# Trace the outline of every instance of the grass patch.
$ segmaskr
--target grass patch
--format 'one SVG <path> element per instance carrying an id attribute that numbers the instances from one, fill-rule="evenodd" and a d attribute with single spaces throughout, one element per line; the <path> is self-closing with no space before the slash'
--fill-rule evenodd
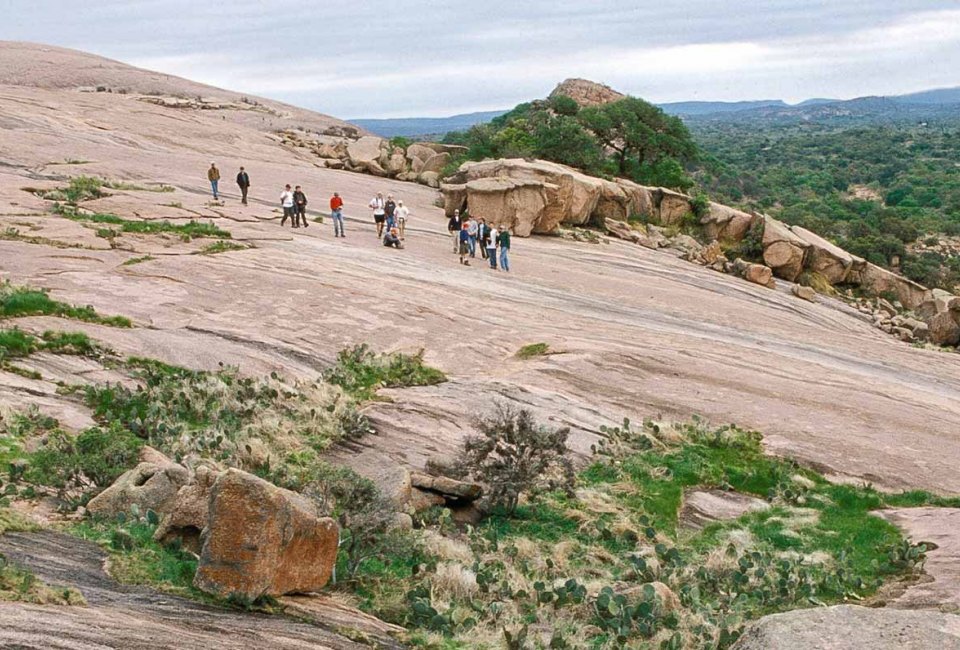
<path id="1" fill-rule="evenodd" d="M 63 216 L 74 221 L 98 224 L 106 224 L 116 226 L 114 229 L 98 228 L 98 237 L 100 232 L 140 234 L 175 234 L 185 241 L 190 241 L 195 238 L 207 238 L 228 239 L 232 237 L 231 233 L 218 227 L 211 222 L 206 223 L 192 220 L 185 224 L 175 224 L 165 220 L 161 221 L 145 221 L 124 219 L 116 215 L 105 213 L 85 214 L 69 207 L 61 207 L 59 213 Z"/>
<path id="2" fill-rule="evenodd" d="M 398 353 L 375 354 L 365 343 L 350 349 L 345 349 L 339 353 L 336 365 L 323 374 L 325 380 L 340 387 L 355 398 L 361 401 L 373 399 L 378 389 L 382 387 L 391 388 L 436 385 L 447 380 L 444 373 L 423 363 L 423 349 L 413 355 Z"/>
<path id="3" fill-rule="evenodd" d="M 10 564 L 4 555 L 0 553 L 0 602 L 11 601 L 45 605 L 72 605 L 85 606 L 86 602 L 82 595 L 76 589 L 49 586 L 38 579 L 33 573 Z M 0 512 L 0 521 L 2 521 L 2 512 Z"/>
<path id="4" fill-rule="evenodd" d="M 51 299 L 46 290 L 40 290 L 22 286 L 16 286 L 8 282 L 0 283 L 0 319 L 6 318 L 43 315 L 55 316 L 117 327 L 132 327 L 132 323 L 128 318 L 120 316 L 103 316 L 97 313 L 92 306 L 77 307 Z"/>
<path id="5" fill-rule="evenodd" d="M 59 248 L 89 248 L 82 244 L 67 242 L 51 239 L 46 237 L 23 234 L 19 229 L 12 227 L 8 227 L 0 232 L 0 240 L 9 241 L 16 241 L 38 245 L 44 245 Z"/>
<path id="6" fill-rule="evenodd" d="M 520 348 L 515 355 L 517 358 L 525 360 L 541 356 L 545 356 L 551 353 L 549 345 L 546 343 L 540 342 L 538 343 L 529 344 Z"/>
<path id="7" fill-rule="evenodd" d="M 149 261 L 155 260 L 156 258 L 150 255 L 146 255 L 144 256 L 135 257 L 124 261 L 122 264 L 124 266 L 130 266 L 138 264 Z"/>
<path id="8" fill-rule="evenodd" d="M 209 255 L 219 254 L 232 251 L 245 250 L 251 247 L 250 246 L 232 241 L 218 240 L 218 241 L 205 246 L 196 254 Z"/>

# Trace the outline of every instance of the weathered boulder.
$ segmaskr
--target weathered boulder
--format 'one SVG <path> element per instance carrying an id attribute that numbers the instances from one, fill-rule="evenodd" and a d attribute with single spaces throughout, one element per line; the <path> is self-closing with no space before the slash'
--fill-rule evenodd
<path id="1" fill-rule="evenodd" d="M 435 172 L 439 174 L 449 162 L 451 157 L 449 153 L 444 152 L 442 153 L 435 153 L 428 158 L 424 159 L 423 165 L 420 171 L 421 174 L 428 172 Z"/>
<path id="2" fill-rule="evenodd" d="M 655 209 L 653 196 L 651 188 L 642 186 L 625 179 L 616 179 L 616 184 L 623 191 L 626 196 L 628 201 L 627 208 L 627 217 L 634 215 L 650 218 L 655 217 Z"/>
<path id="3" fill-rule="evenodd" d="M 406 170 L 406 159 L 402 153 L 396 152 L 387 158 L 385 167 L 384 168 L 389 175 L 394 176 Z"/>
<path id="4" fill-rule="evenodd" d="M 376 164 L 376 167 L 383 171 L 378 162 L 381 154 L 381 146 L 385 142 L 382 138 L 375 136 L 364 136 L 348 144 L 347 149 L 347 156 L 351 164 L 356 167 L 370 169 L 370 164 Z"/>
<path id="5" fill-rule="evenodd" d="M 154 539 L 165 545 L 177 543 L 191 552 L 199 554 L 201 550 L 201 534 L 207 524 L 209 508 L 210 492 L 219 473 L 205 466 L 197 467 L 193 482 L 180 488 L 154 534 Z"/>
<path id="6" fill-rule="evenodd" d="M 742 240 L 754 222 L 758 217 L 721 204 L 711 202 L 707 213 L 701 218 L 700 222 L 704 229 L 705 234 L 708 238 L 720 241 L 737 242 Z"/>
<path id="7" fill-rule="evenodd" d="M 631 214 L 631 200 L 622 187 L 614 183 L 604 183 L 601 188 L 601 192 L 593 215 L 598 224 L 607 220 L 626 221 Z"/>
<path id="8" fill-rule="evenodd" d="M 456 500 L 471 501 L 478 499 L 483 493 L 482 487 L 476 484 L 457 480 L 442 476 L 433 476 L 419 472 L 411 472 L 411 485 L 416 488 L 437 493 L 447 498 Z"/>
<path id="9" fill-rule="evenodd" d="M 340 531 L 333 519 L 319 516 L 312 502 L 298 494 L 278 487 L 262 479 L 237 469 L 230 469 L 219 475 L 211 489 L 207 525 L 194 585 L 201 590 L 224 597 L 235 595 L 250 599 L 262 596 L 318 591 L 327 583 L 335 565 Z"/>
<path id="10" fill-rule="evenodd" d="M 406 148 L 406 156 L 412 167 L 414 159 L 419 159 L 422 165 L 423 162 L 438 153 L 431 148 L 420 143 L 413 143 Z"/>
<path id="11" fill-rule="evenodd" d="M 168 512 L 180 488 L 190 481 L 190 473 L 186 468 L 175 463 L 153 449 L 140 455 L 149 458 L 149 462 L 142 462 L 122 475 L 110 486 L 91 500 L 86 507 L 90 514 L 113 517 L 121 513 L 128 513 L 135 504 L 141 512 L 152 510 L 160 514 Z"/>
<path id="12" fill-rule="evenodd" d="M 838 605 L 830 607 L 817 607 L 766 616 L 748 627 L 738 642 L 733 646 L 733 650 L 927 650 L 935 648 L 939 650 L 960 650 L 960 616 L 929 610 L 914 610 L 887 608 L 871 608 L 849 605 Z"/>
<path id="13" fill-rule="evenodd" d="M 863 270 L 860 274 L 860 287 L 873 295 L 879 295 L 889 293 L 895 294 L 906 309 L 916 309 L 926 300 L 931 299 L 931 292 L 923 286 L 904 277 L 870 263 L 866 263 Z"/>
<path id="14" fill-rule="evenodd" d="M 683 495 L 683 503 L 678 516 L 681 523 L 687 528 L 700 529 L 713 522 L 735 519 L 749 512 L 764 510 L 769 508 L 770 504 L 762 499 L 737 492 L 717 490 L 692 490 Z"/>
<path id="15" fill-rule="evenodd" d="M 421 512 L 432 507 L 440 506 L 444 506 L 447 502 L 442 495 L 438 493 L 414 487 L 412 489 L 408 507 L 413 512 Z"/>
<path id="16" fill-rule="evenodd" d="M 658 208 L 659 223 L 662 225 L 674 225 L 679 224 L 686 215 L 691 213 L 692 209 L 689 198 L 685 195 L 663 188 L 657 188 L 655 198 Z"/>
<path id="17" fill-rule="evenodd" d="M 791 288 L 792 294 L 802 299 L 812 302 L 817 302 L 817 294 L 815 290 L 810 287 L 798 284 L 794 284 Z"/>
<path id="18" fill-rule="evenodd" d="M 859 270 L 864 266 L 865 262 L 816 234 L 799 226 L 792 226 L 791 231 L 810 246 L 806 261 L 805 268 L 813 272 L 819 273 L 832 285 L 840 284 L 846 281 L 850 272 L 855 266 Z"/>
<path id="19" fill-rule="evenodd" d="M 571 98 L 581 107 L 592 106 L 597 106 L 623 99 L 624 95 L 605 85 L 581 78 L 569 78 L 558 84 L 548 97 L 553 98 L 561 95 Z"/>
<path id="20" fill-rule="evenodd" d="M 517 236 L 528 236 L 537 228 L 547 204 L 547 189 L 542 182 L 534 180 L 525 181 L 504 177 L 474 179 L 466 183 L 466 203 L 472 216 L 476 218 L 485 218 L 489 221 L 507 222 L 512 226 Z"/>
<path id="21" fill-rule="evenodd" d="M 749 264 L 744 271 L 743 278 L 750 282 L 772 288 L 775 286 L 772 269 L 767 266 L 760 264 Z"/>
<path id="22" fill-rule="evenodd" d="M 418 181 L 423 184 L 433 188 L 440 188 L 440 178 L 438 172 L 430 171 L 424 171 L 419 174 Z"/>
<path id="23" fill-rule="evenodd" d="M 952 346 L 960 345 L 960 322 L 954 317 L 953 312 L 947 311 L 938 313 L 931 318 L 928 322 L 928 329 L 929 341 L 937 345 Z"/>
<path id="24" fill-rule="evenodd" d="M 776 276 L 794 282 L 803 270 L 806 254 L 809 244 L 793 233 L 787 225 L 765 215 L 762 241 L 764 263 L 773 269 Z"/>
<path id="25" fill-rule="evenodd" d="M 443 183 L 440 187 L 444 203 L 444 211 L 446 216 L 452 216 L 456 210 L 462 211 L 466 208 L 467 192 L 467 186 L 465 183 L 461 184 L 453 184 Z"/>

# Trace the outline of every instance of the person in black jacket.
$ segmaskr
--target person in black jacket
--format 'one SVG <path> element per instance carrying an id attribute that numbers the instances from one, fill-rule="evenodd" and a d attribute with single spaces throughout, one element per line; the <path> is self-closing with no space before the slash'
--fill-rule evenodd
<path id="1" fill-rule="evenodd" d="M 460 244 L 460 232 L 462 224 L 460 210 L 456 209 L 448 222 L 448 231 L 452 236 L 454 248 L 454 253 L 458 253 Z"/>
<path id="2" fill-rule="evenodd" d="M 477 240 L 481 253 L 483 259 L 487 259 L 487 246 L 490 236 L 490 227 L 486 223 L 484 218 L 480 218 L 479 221 L 477 235 Z"/>
<path id="3" fill-rule="evenodd" d="M 245 171 L 244 167 L 241 166 L 236 178 L 236 181 L 240 189 L 242 195 L 241 202 L 243 205 L 247 205 L 247 195 L 250 184 L 249 176 Z"/>
<path id="4" fill-rule="evenodd" d="M 301 186 L 297 185 L 294 194 L 294 210 L 293 227 L 300 227 L 300 223 L 302 219 L 303 228 L 308 226 L 305 210 L 306 212 L 307 199 L 301 188 Z"/>

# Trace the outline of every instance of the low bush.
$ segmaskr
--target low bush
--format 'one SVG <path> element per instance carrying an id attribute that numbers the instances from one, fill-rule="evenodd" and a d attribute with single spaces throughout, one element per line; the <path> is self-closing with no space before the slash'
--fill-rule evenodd
<path id="1" fill-rule="evenodd" d="M 541 342 L 526 345 L 520 348 L 515 355 L 518 359 L 528 359 L 546 355 L 550 353 L 550 346 L 546 343 Z"/>
<path id="2" fill-rule="evenodd" d="M 339 386 L 347 393 L 362 401 L 372 399 L 380 387 L 392 388 L 434 385 L 446 381 L 446 376 L 440 371 L 423 363 L 423 349 L 413 355 L 399 353 L 375 354 L 365 343 L 352 348 L 343 350 L 338 355 L 337 363 L 323 374 L 327 382 Z"/>
<path id="3" fill-rule="evenodd" d="M 101 316 L 91 306 L 77 307 L 51 299 L 46 291 L 22 286 L 16 286 L 5 280 L 0 286 L 0 319 L 14 317 L 45 315 L 56 316 L 118 327 L 131 327 L 132 323 L 127 318 L 119 316 Z"/>

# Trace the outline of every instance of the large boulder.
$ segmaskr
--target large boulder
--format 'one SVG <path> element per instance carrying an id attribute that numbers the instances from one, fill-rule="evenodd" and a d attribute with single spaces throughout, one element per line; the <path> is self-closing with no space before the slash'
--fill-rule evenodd
<path id="1" fill-rule="evenodd" d="M 700 222 L 704 229 L 705 234 L 708 238 L 720 241 L 735 242 L 741 241 L 754 223 L 758 217 L 721 204 L 710 202 L 708 212 L 701 218 Z"/>
<path id="2" fill-rule="evenodd" d="M 750 264 L 745 268 L 743 276 L 747 281 L 770 288 L 775 288 L 775 283 L 773 276 L 772 269 L 767 266 L 760 264 Z"/>
<path id="3" fill-rule="evenodd" d="M 372 164 L 383 173 L 383 169 L 379 162 L 381 154 L 381 150 L 385 142 L 382 138 L 375 136 L 364 136 L 355 141 L 351 142 L 347 147 L 347 156 L 350 162 L 354 167 L 371 171 Z"/>
<path id="4" fill-rule="evenodd" d="M 913 610 L 886 608 L 871 608 L 849 605 L 838 605 L 830 607 L 817 607 L 766 616 L 748 627 L 738 642 L 733 646 L 733 650 L 932 650 L 960 650 L 960 616 L 931 610 Z"/>
<path id="5" fill-rule="evenodd" d="M 811 271 L 822 275 L 830 284 L 835 285 L 846 282 L 852 269 L 858 271 L 865 267 L 865 262 L 816 234 L 799 226 L 792 226 L 791 231 L 809 245 L 809 253 L 806 260 L 806 268 Z"/>
<path id="6" fill-rule="evenodd" d="M 936 345 L 953 346 L 960 344 L 960 320 L 950 311 L 946 311 L 935 314 L 927 323 L 929 340 Z"/>
<path id="7" fill-rule="evenodd" d="M 455 184 L 443 183 L 440 187 L 441 192 L 444 203 L 444 212 L 447 217 L 452 217 L 456 209 L 462 211 L 466 208 L 467 192 L 467 186 L 465 183 L 461 184 Z"/>
<path id="8" fill-rule="evenodd" d="M 425 159 L 419 173 L 431 172 L 435 172 L 439 174 L 450 161 L 450 154 L 445 152 L 441 153 L 435 153 L 430 157 Z"/>
<path id="9" fill-rule="evenodd" d="M 547 188 L 544 183 L 534 180 L 527 181 L 517 180 L 505 177 L 473 179 L 466 184 L 466 201 L 470 214 L 476 218 L 485 218 L 489 224 L 509 223 L 517 236 L 528 236 L 538 227 L 548 200 L 547 195 Z"/>
<path id="10" fill-rule="evenodd" d="M 916 309 L 926 300 L 931 299 L 931 292 L 923 286 L 904 277 L 870 263 L 866 263 L 863 270 L 860 274 L 860 287 L 872 295 L 895 294 L 906 309 Z"/>
<path id="11" fill-rule="evenodd" d="M 649 219 L 655 216 L 655 209 L 653 196 L 651 188 L 642 186 L 625 179 L 616 179 L 616 184 L 622 189 L 628 200 L 627 206 L 628 210 L 627 216 L 637 215 Z"/>
<path id="12" fill-rule="evenodd" d="M 787 225 L 768 216 L 764 216 L 764 227 L 762 240 L 764 264 L 772 268 L 776 276 L 792 282 L 798 277 L 803 270 L 809 244 L 792 232 Z"/>
<path id="13" fill-rule="evenodd" d="M 680 223 L 686 215 L 691 213 L 692 209 L 689 198 L 685 195 L 663 188 L 657 188 L 656 193 L 656 200 L 658 207 L 659 224 L 664 225 L 675 225 Z"/>
<path id="14" fill-rule="evenodd" d="M 440 495 L 449 500 L 469 502 L 478 499 L 483 493 L 482 487 L 477 484 L 458 480 L 443 476 L 435 476 L 419 472 L 410 472 L 411 486 L 420 490 L 432 492 Z"/>
<path id="15" fill-rule="evenodd" d="M 190 473 L 186 468 L 173 462 L 152 448 L 147 448 L 141 454 L 142 462 L 132 469 L 124 473 L 110 486 L 91 500 L 86 507 L 90 514 L 101 516 L 114 517 L 122 513 L 129 513 L 134 505 L 143 513 L 151 509 L 159 514 L 168 512 L 180 488 L 190 482 Z"/>
<path id="16" fill-rule="evenodd" d="M 192 482 L 180 488 L 154 534 L 154 539 L 165 545 L 177 544 L 198 555 L 202 548 L 201 535 L 207 524 L 211 491 L 219 473 L 205 466 L 197 468 Z"/>
<path id="17" fill-rule="evenodd" d="M 340 530 L 333 519 L 319 516 L 313 503 L 299 494 L 277 487 L 262 479 L 237 469 L 229 469 L 218 476 L 211 490 L 206 531 L 194 584 L 199 589 L 222 597 L 237 596 L 247 599 L 255 599 L 265 595 L 278 595 L 318 591 L 326 585 L 335 566 Z"/>
<path id="18" fill-rule="evenodd" d="M 419 159 L 421 163 L 438 153 L 431 148 L 421 143 L 413 143 L 406 148 L 406 156 L 412 165 L 414 160 Z"/>

